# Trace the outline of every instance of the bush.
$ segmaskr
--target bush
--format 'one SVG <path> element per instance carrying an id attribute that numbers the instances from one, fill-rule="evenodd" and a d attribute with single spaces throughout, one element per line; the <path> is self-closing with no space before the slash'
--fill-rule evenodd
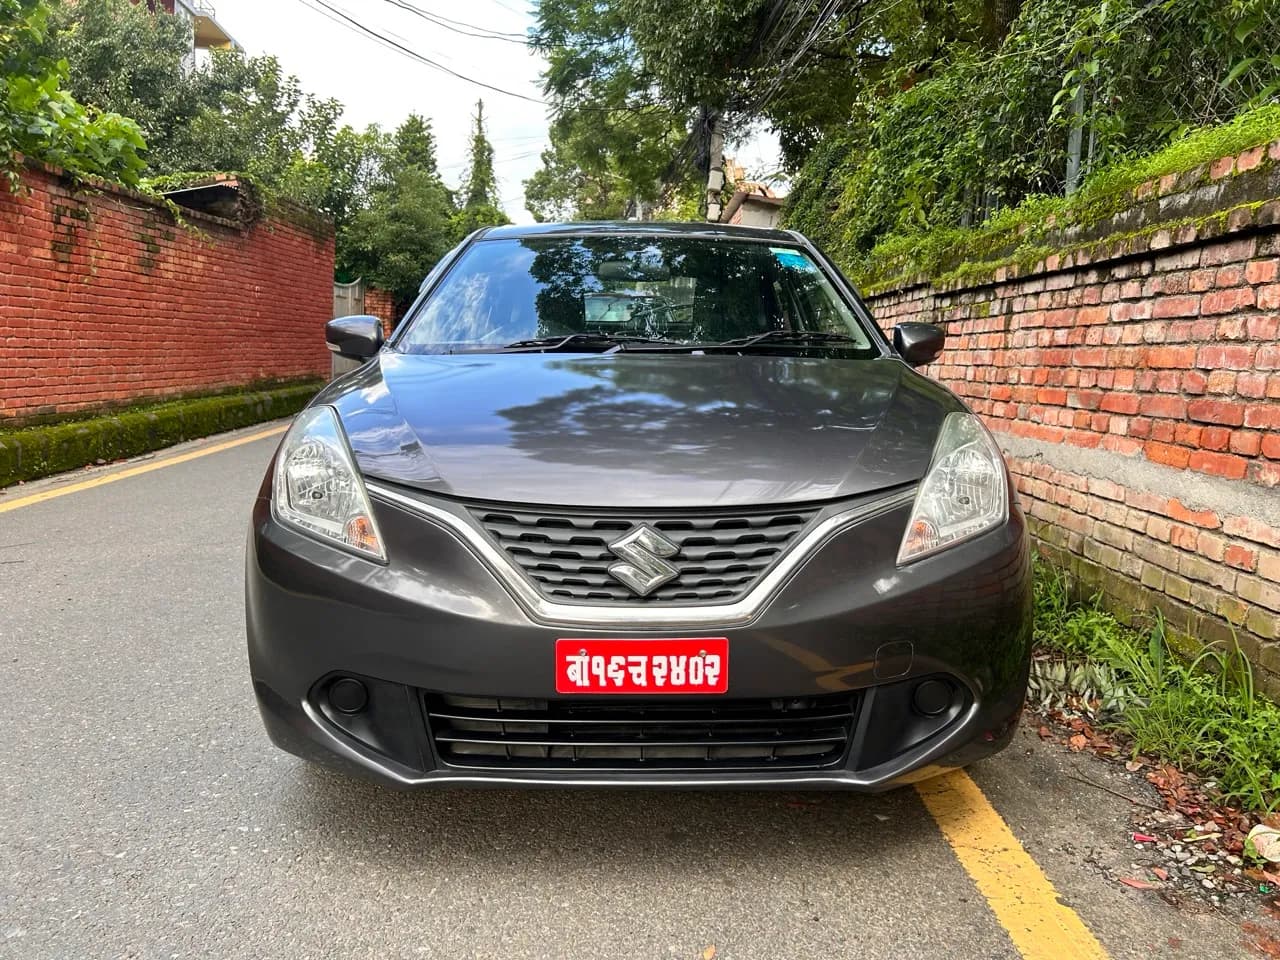
<path id="1" fill-rule="evenodd" d="M 0 170 L 7 175 L 11 189 L 18 185 L 18 155 L 61 167 L 74 176 L 94 176 L 135 186 L 145 165 L 141 157 L 145 144 L 137 123 L 117 114 L 84 107 L 64 88 L 68 70 L 66 61 L 54 61 L 41 53 L 49 11 L 46 0 L 0 0 Z"/>
<path id="2" fill-rule="evenodd" d="M 270 389 L 168 402 L 126 411 L 114 415 L 28 428 L 0 434 L 0 487 L 82 467 L 100 461 L 109 461 L 137 455 L 185 441 L 292 415 L 302 408 L 317 392 L 318 383 L 305 383 Z"/>
<path id="3" fill-rule="evenodd" d="M 1271 38 L 1280 33 L 1280 6 L 1272 0 L 1156 0 L 1026 0 L 1010 34 L 996 51 L 956 42 L 937 63 L 904 65 L 893 75 L 870 83 L 857 100 L 848 124 L 828 136 L 800 170 L 787 214 L 787 224 L 813 236 L 854 273 L 875 276 L 864 264 L 878 245 L 898 240 L 903 247 L 934 231 L 965 228 L 1035 197 L 1061 198 L 1066 191 L 1067 148 L 1073 130 L 1078 132 L 1083 173 L 1106 179 L 1105 171 L 1127 168 L 1132 159 L 1178 144 L 1192 130 L 1228 122 L 1244 111 L 1268 104 L 1280 90 L 1280 56 L 1273 52 Z"/>
<path id="4" fill-rule="evenodd" d="M 1248 110 L 1231 122 L 1190 132 L 1176 143 L 1148 155 L 1126 159 L 1094 173 L 1075 194 L 1068 197 L 1030 196 L 1017 205 L 995 213 L 985 222 L 972 228 L 944 227 L 917 230 L 899 229 L 884 235 L 869 252 L 844 257 L 842 265 L 864 288 L 881 286 L 916 276 L 925 276 L 937 281 L 964 274 L 990 273 L 996 263 L 1009 260 L 1034 261 L 1046 252 L 1044 245 L 1051 230 L 1091 226 L 1131 206 L 1135 187 L 1170 173 L 1181 173 L 1280 138 L 1280 103 Z"/>
<path id="5" fill-rule="evenodd" d="M 1253 811 L 1271 811 L 1280 807 L 1280 706 L 1256 693 L 1251 663 L 1237 645 L 1228 649 L 1208 647 L 1194 661 L 1184 661 L 1170 648 L 1162 618 L 1157 615 L 1145 633 L 1130 629 L 1100 607 L 1096 599 L 1088 603 L 1073 602 L 1067 581 L 1042 565 L 1037 568 L 1035 595 L 1035 622 L 1037 646 L 1076 661 L 1100 665 L 1114 675 L 1125 694 L 1116 725 L 1134 739 L 1134 751 L 1181 765 L 1217 782 L 1224 796 Z"/>

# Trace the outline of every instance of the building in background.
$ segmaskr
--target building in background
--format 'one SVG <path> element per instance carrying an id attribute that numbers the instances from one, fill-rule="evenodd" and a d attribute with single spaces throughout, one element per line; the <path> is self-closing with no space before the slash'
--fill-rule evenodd
<path id="1" fill-rule="evenodd" d="M 772 228 L 777 226 L 780 221 L 785 201 L 785 194 L 779 194 L 776 187 L 763 182 L 747 180 L 745 169 L 732 158 L 725 158 L 725 175 L 735 190 L 721 217 L 721 221 L 732 224 Z"/>
<path id="2" fill-rule="evenodd" d="M 205 0 L 147 0 L 148 6 L 153 10 L 159 9 L 186 19 L 192 24 L 193 47 L 191 57 L 193 63 L 199 63 L 208 57 L 210 49 L 240 49 L 239 45 L 217 21 L 215 8 Z"/>
<path id="3" fill-rule="evenodd" d="M 757 183 L 739 184 L 725 211 L 724 217 L 727 223 L 772 228 L 778 226 L 785 203 L 785 197 L 777 197 L 769 186 Z"/>

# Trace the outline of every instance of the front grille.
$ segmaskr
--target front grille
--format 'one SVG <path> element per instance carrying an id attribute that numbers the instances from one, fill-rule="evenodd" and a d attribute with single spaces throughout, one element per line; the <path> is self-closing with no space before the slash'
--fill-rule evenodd
<path id="1" fill-rule="evenodd" d="M 585 512 L 552 514 L 523 509 L 472 507 L 471 511 L 486 532 L 547 598 L 554 601 L 628 603 L 667 602 L 730 603 L 742 597 L 783 555 L 818 512 L 817 508 L 742 510 L 727 512 L 676 512 L 657 514 Z M 621 559 L 608 547 L 644 524 L 659 533 L 677 547 L 675 554 L 665 559 L 678 574 L 643 597 L 609 573 L 609 567 Z"/>
<path id="2" fill-rule="evenodd" d="M 690 768 L 819 768 L 839 763 L 844 757 L 856 716 L 857 696 L 846 694 L 786 699 L 661 702 L 487 698 L 426 694 L 425 703 L 429 729 L 440 759 L 452 766 L 551 769 L 618 769 L 651 770 Z"/>

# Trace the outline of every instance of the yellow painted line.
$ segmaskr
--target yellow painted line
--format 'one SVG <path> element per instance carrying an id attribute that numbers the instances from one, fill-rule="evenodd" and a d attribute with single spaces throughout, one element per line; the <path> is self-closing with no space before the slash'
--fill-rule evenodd
<path id="1" fill-rule="evenodd" d="M 116 472 L 106 473 L 78 482 L 72 483 L 11 500 L 0 500 L 0 513 L 14 510 L 85 490 L 101 486 L 189 461 L 283 433 L 288 426 L 278 426 L 269 429 L 214 444 L 174 456 L 155 460 Z"/>
<path id="2" fill-rule="evenodd" d="M 973 780 L 964 771 L 956 771 L 917 784 L 915 788 L 959 860 L 1024 960 L 1106 960 L 1107 953 L 1076 913 L 1060 901 L 1056 890 Z"/>

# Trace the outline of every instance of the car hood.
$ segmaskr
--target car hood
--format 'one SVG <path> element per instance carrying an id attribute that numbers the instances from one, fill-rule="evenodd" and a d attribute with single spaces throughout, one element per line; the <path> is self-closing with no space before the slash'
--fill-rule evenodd
<path id="1" fill-rule="evenodd" d="M 359 371 L 332 383 L 316 400 L 337 407 L 359 465 L 367 476 L 459 498 L 519 503 L 623 507 L 727 506 L 825 500 L 862 494 L 919 480 L 925 474 L 942 418 L 962 406 L 949 392 L 893 359 L 858 360 L 765 356 L 617 353 L 602 355 L 527 354 L 409 355 L 386 351 Z"/>

